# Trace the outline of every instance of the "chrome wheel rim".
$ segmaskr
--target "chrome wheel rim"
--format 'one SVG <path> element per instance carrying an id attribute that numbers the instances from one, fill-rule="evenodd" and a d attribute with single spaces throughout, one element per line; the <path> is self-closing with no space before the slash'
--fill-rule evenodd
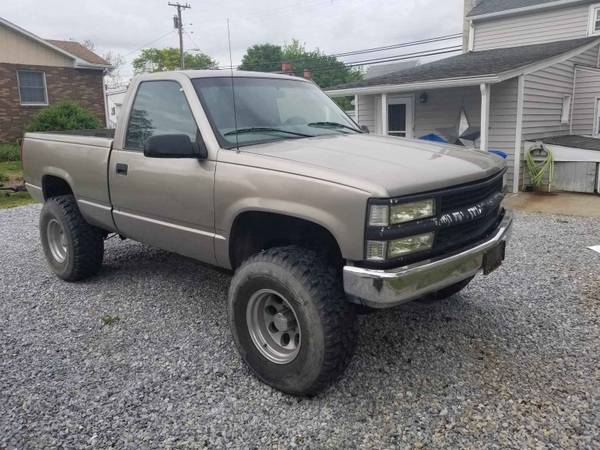
<path id="1" fill-rule="evenodd" d="M 48 245 L 52 256 L 57 262 L 62 263 L 67 259 L 67 239 L 62 226 L 56 219 L 51 219 L 47 225 L 47 235 Z"/>
<path id="2" fill-rule="evenodd" d="M 298 356 L 301 344 L 301 331 L 297 315 L 290 302 L 280 294 L 273 290 L 263 288 L 252 295 L 247 305 L 246 318 L 250 336 L 254 344 L 263 356 L 273 363 L 280 364 L 288 364 Z"/>

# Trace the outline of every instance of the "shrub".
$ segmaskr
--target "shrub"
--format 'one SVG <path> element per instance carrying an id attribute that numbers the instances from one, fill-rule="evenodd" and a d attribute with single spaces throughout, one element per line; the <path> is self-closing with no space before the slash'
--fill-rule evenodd
<path id="1" fill-rule="evenodd" d="M 6 143 L 0 143 L 0 162 L 5 161 L 20 161 L 20 151 L 18 145 L 14 144 Z"/>
<path id="2" fill-rule="evenodd" d="M 25 131 L 59 131 L 85 129 L 97 129 L 102 127 L 101 123 L 93 113 L 74 102 L 69 100 L 65 100 L 48 107 L 35 114 Z"/>

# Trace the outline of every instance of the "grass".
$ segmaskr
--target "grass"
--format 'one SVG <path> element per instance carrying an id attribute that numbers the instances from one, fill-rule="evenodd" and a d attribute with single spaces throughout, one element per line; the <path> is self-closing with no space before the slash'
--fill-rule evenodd
<path id="1" fill-rule="evenodd" d="M 22 206 L 33 203 L 34 201 L 27 192 L 22 192 L 12 193 L 8 194 L 0 190 L 0 209 L 14 208 L 15 207 Z"/>
<path id="2" fill-rule="evenodd" d="M 115 324 L 121 320 L 119 316 L 106 315 L 101 318 L 101 320 L 105 326 L 110 326 Z"/>
<path id="3" fill-rule="evenodd" d="M 19 156 L 19 147 L 14 144 L 0 144 L 0 187 L 11 187 L 21 185 L 23 181 L 22 167 Z M 18 207 L 34 202 L 27 192 L 15 192 L 0 190 L 0 209 Z"/>
<path id="4" fill-rule="evenodd" d="M 0 143 L 0 161 L 20 161 L 20 152 L 18 144 L 6 143 Z"/>

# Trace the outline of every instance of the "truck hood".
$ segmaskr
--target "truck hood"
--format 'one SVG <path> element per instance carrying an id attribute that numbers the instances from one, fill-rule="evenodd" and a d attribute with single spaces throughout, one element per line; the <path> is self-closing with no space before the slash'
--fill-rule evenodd
<path id="1" fill-rule="evenodd" d="M 314 138 L 279 141 L 275 143 L 243 147 L 242 152 L 267 158 L 259 158 L 253 165 L 309 176 L 358 188 L 370 192 L 375 196 L 398 196 L 425 192 L 474 181 L 493 175 L 505 167 L 505 162 L 499 157 L 480 151 L 444 144 L 401 138 L 358 134 L 323 136 Z"/>

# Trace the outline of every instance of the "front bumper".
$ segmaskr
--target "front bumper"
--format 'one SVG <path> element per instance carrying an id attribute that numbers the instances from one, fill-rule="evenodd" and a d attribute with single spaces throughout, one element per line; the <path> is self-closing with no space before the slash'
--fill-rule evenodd
<path id="1" fill-rule="evenodd" d="M 374 308 L 389 308 L 419 298 L 430 293 L 435 292 L 473 276 L 482 269 L 484 254 L 500 243 L 509 239 L 512 223 L 512 214 L 508 210 L 493 234 L 488 238 L 452 254 L 419 262 L 414 264 L 389 270 L 379 270 L 367 269 L 354 266 L 345 266 L 343 273 L 344 288 L 351 301 Z"/>

